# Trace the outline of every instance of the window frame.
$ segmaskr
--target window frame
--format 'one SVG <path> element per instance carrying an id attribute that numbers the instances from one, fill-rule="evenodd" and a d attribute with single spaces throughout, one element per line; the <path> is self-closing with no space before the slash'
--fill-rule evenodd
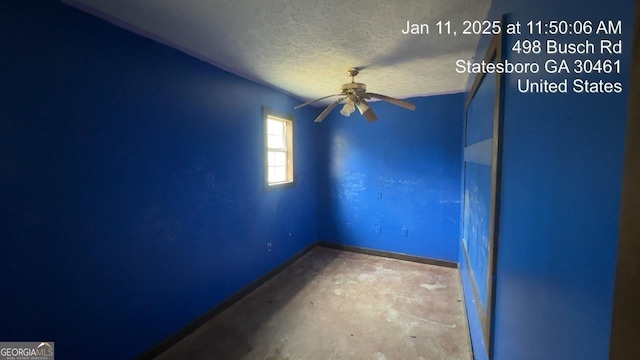
<path id="1" fill-rule="evenodd" d="M 263 106 L 263 110 L 264 154 L 264 187 L 268 190 L 291 186 L 295 185 L 295 168 L 294 123 L 294 117 L 289 114 L 283 114 Z M 284 152 L 286 155 L 286 181 L 269 183 L 269 152 Z M 269 120 L 274 120 L 283 122 L 285 129 L 285 146 L 284 150 L 269 147 L 268 136 L 268 128 Z"/>

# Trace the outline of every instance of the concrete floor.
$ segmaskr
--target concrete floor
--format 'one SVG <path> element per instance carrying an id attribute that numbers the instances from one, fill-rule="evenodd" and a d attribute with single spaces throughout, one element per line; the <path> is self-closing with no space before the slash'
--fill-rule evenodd
<path id="1" fill-rule="evenodd" d="M 307 359 L 385 359 L 472 360 L 468 328 L 463 302 L 458 270 L 325 248 L 317 247 L 269 281 L 227 309 L 159 356 L 159 360 L 182 359 L 258 359 L 262 360 Z"/>

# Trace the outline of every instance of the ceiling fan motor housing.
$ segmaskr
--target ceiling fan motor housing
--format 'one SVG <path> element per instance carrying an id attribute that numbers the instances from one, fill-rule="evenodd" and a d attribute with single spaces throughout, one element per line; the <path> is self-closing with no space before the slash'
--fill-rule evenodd
<path id="1" fill-rule="evenodd" d="M 352 82 L 351 83 L 343 84 L 340 89 L 343 94 L 346 95 L 354 95 L 358 97 L 364 97 L 364 96 L 366 92 L 366 85 L 362 83 L 358 83 Z"/>

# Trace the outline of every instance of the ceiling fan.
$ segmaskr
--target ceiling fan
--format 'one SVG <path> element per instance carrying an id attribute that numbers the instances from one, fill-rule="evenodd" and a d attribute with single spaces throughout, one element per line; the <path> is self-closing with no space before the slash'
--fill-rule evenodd
<path id="1" fill-rule="evenodd" d="M 372 93 L 366 91 L 366 85 L 363 83 L 356 83 L 354 79 L 360 71 L 356 68 L 349 68 L 347 73 L 352 79 L 351 83 L 343 84 L 340 89 L 341 93 L 326 96 L 306 102 L 293 108 L 298 109 L 324 99 L 337 96 L 341 96 L 328 106 L 315 120 L 315 122 L 321 122 L 337 105 L 346 100 L 346 101 L 340 113 L 345 116 L 350 116 L 357 108 L 361 114 L 369 121 L 376 121 L 377 117 L 366 100 L 375 99 L 386 101 L 395 105 L 400 106 L 409 110 L 415 110 L 415 105 L 405 101 L 380 94 Z"/>

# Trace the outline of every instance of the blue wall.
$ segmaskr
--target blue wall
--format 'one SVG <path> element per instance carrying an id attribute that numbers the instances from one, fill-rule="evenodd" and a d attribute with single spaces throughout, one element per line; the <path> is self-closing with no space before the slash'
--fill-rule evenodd
<path id="1" fill-rule="evenodd" d="M 460 176 L 463 94 L 407 99 L 417 106 L 415 113 L 384 102 L 374 102 L 372 107 L 378 115 L 379 121 L 369 123 L 357 113 L 345 118 L 336 110 L 319 126 L 318 159 L 319 188 L 318 192 L 319 210 L 318 232 L 320 240 L 348 245 L 409 254 L 457 262 L 460 212 Z"/>
<path id="2" fill-rule="evenodd" d="M 297 100 L 222 71 L 196 59 L 58 3 L 6 1 L 0 3 L 0 182 L 0 213 L 3 224 L 0 231 L 0 283 L 3 289 L 0 299 L 0 340 L 55 341 L 59 358 L 67 359 L 96 358 L 130 358 L 143 352 L 252 281 L 316 241 L 315 109 L 296 111 L 296 187 L 264 192 L 262 105 L 290 114 Z M 273 252 L 266 252 L 266 242 L 273 242 Z"/>
<path id="3" fill-rule="evenodd" d="M 508 12 L 508 22 L 538 20 L 623 20 L 623 50 L 621 75 L 603 76 L 605 81 L 621 81 L 626 90 L 621 94 L 523 94 L 518 92 L 515 75 L 507 75 L 505 96 L 501 209 L 498 252 L 494 347 L 496 360 L 581 359 L 607 359 L 609 347 L 624 146 L 633 13 L 633 0 L 588 2 L 572 1 L 544 1 L 540 2 L 495 0 L 489 18 L 496 19 Z M 509 35 L 505 39 L 506 58 L 514 62 L 535 61 L 543 63 L 550 55 L 519 55 L 509 50 L 517 40 L 528 36 Z M 483 58 L 486 46 L 478 48 L 476 59 Z M 474 343 L 480 342 L 478 331 L 472 329 Z M 537 77 L 552 80 L 560 77 L 542 75 Z M 589 55 L 583 57 L 596 60 L 604 56 Z M 578 41 L 577 36 L 556 39 Z M 486 354 L 477 354 L 477 359 L 485 358 Z M 465 290 L 469 302 L 469 286 Z M 602 36 L 614 40 L 620 37 Z"/>

